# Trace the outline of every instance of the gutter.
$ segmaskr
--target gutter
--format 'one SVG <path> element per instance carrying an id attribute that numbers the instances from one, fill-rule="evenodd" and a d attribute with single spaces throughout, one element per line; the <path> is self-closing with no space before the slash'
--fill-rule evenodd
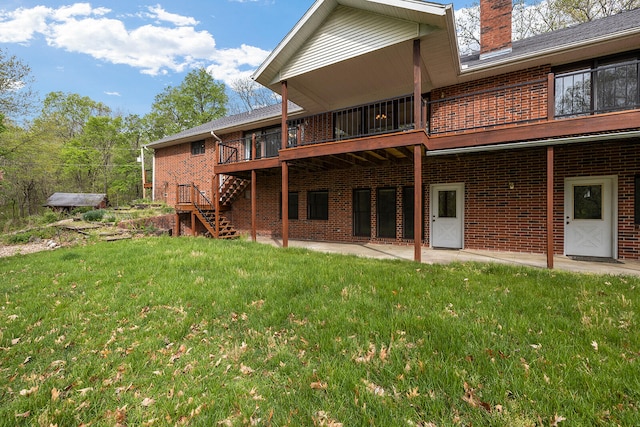
<path id="1" fill-rule="evenodd" d="M 461 154 L 472 153 L 479 153 L 506 150 L 564 145 L 579 143 L 584 143 L 598 141 L 606 141 L 622 139 L 640 138 L 640 130 L 608 134 L 585 135 L 581 136 L 559 138 L 555 138 L 513 143 L 508 143 L 482 146 L 435 150 L 431 151 L 427 150 L 426 156 L 437 156 Z"/>
<path id="2" fill-rule="evenodd" d="M 490 61 L 484 64 L 481 63 L 470 67 L 461 67 L 461 76 L 474 73 L 488 70 L 494 68 L 500 68 L 505 66 L 518 65 L 524 62 L 528 62 L 537 59 L 547 57 L 551 55 L 564 53 L 578 49 L 591 48 L 595 45 L 619 40 L 619 39 L 637 35 L 639 31 L 638 28 L 632 28 L 603 36 L 562 45 L 554 46 L 550 48 L 535 51 L 527 54 L 515 55 L 511 55 L 501 60 L 496 60 Z"/>

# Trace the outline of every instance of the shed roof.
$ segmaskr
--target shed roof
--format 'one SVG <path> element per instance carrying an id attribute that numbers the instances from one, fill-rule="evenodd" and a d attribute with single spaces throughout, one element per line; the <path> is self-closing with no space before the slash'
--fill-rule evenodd
<path id="1" fill-rule="evenodd" d="M 92 207 L 100 205 L 106 198 L 106 194 L 84 193 L 65 193 L 57 192 L 50 196 L 46 202 L 46 206 L 55 207 Z"/>

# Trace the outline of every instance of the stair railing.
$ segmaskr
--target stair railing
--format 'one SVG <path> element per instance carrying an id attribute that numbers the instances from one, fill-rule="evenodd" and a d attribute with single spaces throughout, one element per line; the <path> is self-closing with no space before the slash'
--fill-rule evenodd
<path id="1" fill-rule="evenodd" d="M 215 209 L 215 205 L 206 196 L 193 182 L 192 185 L 194 196 L 192 199 L 194 205 L 198 211 L 208 224 L 214 229 L 214 234 L 217 239 L 219 231 L 218 220 L 219 216 L 216 210 L 216 220 L 213 224 L 208 217 L 205 212 L 205 205 L 210 207 L 208 209 Z"/>

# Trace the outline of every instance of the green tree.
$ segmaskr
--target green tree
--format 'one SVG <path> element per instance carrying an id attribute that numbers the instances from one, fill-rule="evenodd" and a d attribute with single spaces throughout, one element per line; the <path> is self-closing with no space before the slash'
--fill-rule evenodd
<path id="1" fill-rule="evenodd" d="M 16 219 L 35 214 L 40 211 L 44 202 L 56 186 L 58 182 L 58 175 L 56 171 L 60 146 L 46 139 L 46 135 L 34 129 L 28 130 L 10 124 L 4 132 L 0 134 L 0 145 L 11 148 L 0 157 L 0 167 L 5 178 L 0 182 L 0 219 Z"/>
<path id="2" fill-rule="evenodd" d="M 30 68 L 14 55 L 9 55 L 4 49 L 0 49 L 0 116 L 16 119 L 29 113 L 33 107 L 34 101 L 36 97 L 31 87 L 33 80 Z"/>
<path id="3" fill-rule="evenodd" d="M 35 121 L 36 126 L 43 122 L 47 122 L 56 126 L 55 132 L 57 136 L 68 140 L 76 137 L 82 134 L 85 125 L 91 117 L 100 116 L 110 116 L 111 110 L 107 105 L 95 101 L 88 97 L 73 93 L 51 92 L 46 97 L 44 101 L 40 116 Z"/>
<path id="4" fill-rule="evenodd" d="M 202 124 L 225 115 L 228 98 L 225 92 L 225 83 L 216 82 L 210 74 L 203 68 L 199 68 L 188 73 L 182 83 L 176 87 L 169 86 L 161 93 L 156 95 L 151 112 L 147 117 L 149 125 L 151 139 L 158 139 Z"/>
<path id="5" fill-rule="evenodd" d="M 65 144 L 62 151 L 62 156 L 65 174 L 73 180 L 79 192 L 98 192 L 109 193 L 109 186 L 114 176 L 113 172 L 116 166 L 114 162 L 117 150 L 127 150 L 126 138 L 123 132 L 123 120 L 119 117 L 113 118 L 105 116 L 92 116 L 87 121 L 82 133 Z"/>

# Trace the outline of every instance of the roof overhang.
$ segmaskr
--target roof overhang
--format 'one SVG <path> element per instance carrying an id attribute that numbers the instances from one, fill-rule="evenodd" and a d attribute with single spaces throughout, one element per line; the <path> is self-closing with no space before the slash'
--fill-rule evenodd
<path id="1" fill-rule="evenodd" d="M 452 6 L 425 2 L 420 0 L 317 0 L 254 74 L 253 78 L 259 83 L 278 93 L 282 93 L 282 81 L 286 80 L 289 99 L 302 107 L 310 114 L 327 111 L 413 93 L 413 40 L 421 40 L 422 91 L 427 92 L 433 88 L 455 83 L 460 71 L 459 59 Z"/>
<path id="2" fill-rule="evenodd" d="M 509 72 L 543 65 L 558 66 L 629 51 L 638 49 L 640 37 L 640 26 L 635 27 L 611 32 L 605 35 L 582 38 L 578 40 L 570 40 L 563 43 L 555 43 L 524 53 L 518 53 L 517 42 L 514 43 L 513 54 L 508 55 L 503 58 L 497 57 L 491 60 L 474 62 L 470 67 L 462 66 L 459 78 L 460 83 L 476 79 L 494 76 Z"/>

